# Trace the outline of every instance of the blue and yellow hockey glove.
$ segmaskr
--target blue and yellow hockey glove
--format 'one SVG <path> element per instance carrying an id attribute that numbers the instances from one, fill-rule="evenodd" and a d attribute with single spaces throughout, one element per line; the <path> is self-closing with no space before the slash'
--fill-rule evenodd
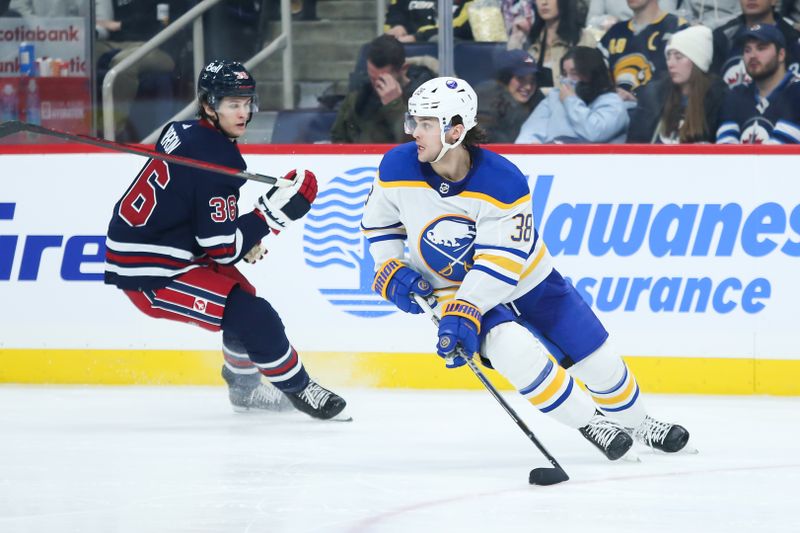
<path id="1" fill-rule="evenodd" d="M 437 344 L 437 354 L 445 359 L 447 368 L 456 368 L 467 363 L 461 355 L 471 358 L 479 351 L 479 335 L 482 316 L 477 307 L 463 300 L 453 300 L 445 305 L 439 324 L 438 334 L 439 340 Z M 460 346 L 461 350 L 456 349 Z"/>
<path id="2" fill-rule="evenodd" d="M 413 298 L 412 293 L 425 298 L 433 294 L 433 287 L 416 271 L 403 265 L 398 259 L 389 259 L 380 266 L 375 275 L 372 287 L 373 290 L 387 300 L 393 303 L 404 312 L 415 314 L 422 313 L 422 310 Z"/>

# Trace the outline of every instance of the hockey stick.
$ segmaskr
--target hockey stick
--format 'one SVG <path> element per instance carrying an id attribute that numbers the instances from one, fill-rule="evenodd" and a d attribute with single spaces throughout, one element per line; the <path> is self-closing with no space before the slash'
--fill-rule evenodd
<path id="1" fill-rule="evenodd" d="M 271 176 L 248 172 L 224 166 L 179 156 L 172 155 L 134 146 L 85 135 L 59 131 L 28 123 L 17 121 L 11 121 L 0 124 L 0 138 L 21 132 L 27 132 L 54 137 L 69 141 L 87 144 L 119 152 L 129 153 L 180 165 L 230 176 L 247 180 L 251 180 L 280 187 L 284 184 L 289 185 L 290 181 L 277 178 Z"/>
<path id="2" fill-rule="evenodd" d="M 553 467 L 542 467 L 531 470 L 529 476 L 529 483 L 536 485 L 552 485 L 568 480 L 569 476 L 552 455 L 546 449 L 515 411 L 506 401 L 490 381 L 471 358 L 465 355 L 462 349 L 459 345 L 456 349 L 457 355 L 461 356 L 475 375 L 517 425 L 534 444 L 550 463 Z M 414 299 L 430 317 L 434 324 L 438 327 L 440 320 L 426 299 L 414 293 Z"/>

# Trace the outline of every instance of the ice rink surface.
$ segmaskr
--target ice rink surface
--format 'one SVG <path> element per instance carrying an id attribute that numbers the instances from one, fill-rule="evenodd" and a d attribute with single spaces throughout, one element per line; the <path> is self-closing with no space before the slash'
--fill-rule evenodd
<path id="1" fill-rule="evenodd" d="M 339 391 L 348 401 L 353 423 L 318 422 L 297 413 L 264 415 L 234 414 L 227 403 L 226 390 L 216 387 L 45 387 L 0 385 L 0 533 L 220 532 L 582 532 L 799 532 L 798 491 L 800 484 L 800 398 L 765 397 L 648 396 L 650 414 L 686 425 L 700 454 L 665 456 L 637 447 L 642 463 L 608 462 L 574 430 L 557 425 L 512 394 L 506 396 L 572 477 L 568 482 L 548 488 L 527 485 L 529 469 L 547 464 L 541 455 L 486 391 L 441 392 L 358 389 Z"/>

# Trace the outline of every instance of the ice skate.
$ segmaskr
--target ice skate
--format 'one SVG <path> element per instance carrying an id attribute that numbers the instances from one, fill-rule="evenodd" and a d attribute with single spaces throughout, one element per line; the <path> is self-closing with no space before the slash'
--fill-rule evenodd
<path id="1" fill-rule="evenodd" d="M 262 382 L 260 374 L 236 374 L 230 371 L 227 367 L 223 367 L 222 375 L 229 387 L 229 399 L 234 411 L 239 412 L 256 412 L 261 411 L 282 412 L 294 410 L 293 404 L 286 395 L 269 383 Z"/>
<path id="2" fill-rule="evenodd" d="M 286 393 L 286 395 L 294 407 L 312 417 L 325 420 L 350 421 L 353 419 L 343 412 L 346 405 L 345 400 L 331 391 L 324 388 L 310 378 L 306 387 L 300 391 L 293 393 Z"/>
<path id="3" fill-rule="evenodd" d="M 653 418 L 648 415 L 642 423 L 636 428 L 628 430 L 633 436 L 636 441 L 654 449 L 667 453 L 675 453 L 683 450 L 688 453 L 697 453 L 696 449 L 690 447 L 686 447 L 689 439 L 689 432 L 682 426 L 659 421 Z"/>
<path id="4" fill-rule="evenodd" d="M 595 446 L 610 460 L 616 460 L 624 456 L 629 451 L 633 444 L 633 439 L 624 429 L 621 425 L 603 415 L 598 411 L 586 426 L 579 428 L 580 433 Z"/>

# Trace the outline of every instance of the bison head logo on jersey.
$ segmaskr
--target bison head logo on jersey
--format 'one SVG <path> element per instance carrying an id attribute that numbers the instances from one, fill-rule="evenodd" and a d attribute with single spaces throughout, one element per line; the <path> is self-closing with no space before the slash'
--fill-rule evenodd
<path id="1" fill-rule="evenodd" d="M 617 86 L 632 92 L 639 87 L 648 83 L 653 78 L 653 66 L 643 54 L 637 53 L 624 56 L 615 63 L 613 70 L 614 79 Z"/>
<path id="2" fill-rule="evenodd" d="M 420 235 L 419 247 L 420 255 L 431 270 L 448 281 L 461 282 L 473 265 L 474 243 L 476 232 L 475 221 L 461 215 L 450 214 L 439 217 L 425 226 Z"/>

